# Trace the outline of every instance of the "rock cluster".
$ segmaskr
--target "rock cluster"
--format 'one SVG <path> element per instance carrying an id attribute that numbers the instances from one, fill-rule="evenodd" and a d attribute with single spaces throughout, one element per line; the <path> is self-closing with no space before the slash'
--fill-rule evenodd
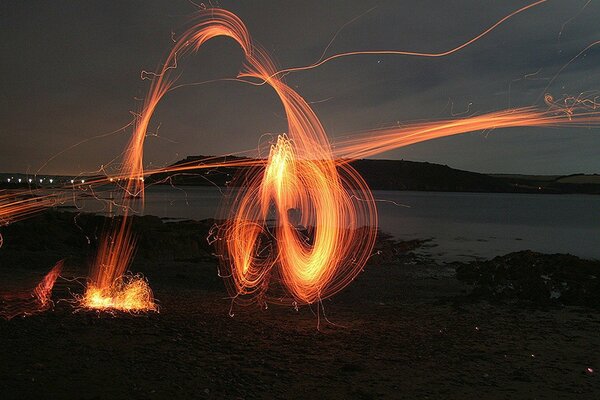
<path id="1" fill-rule="evenodd" d="M 531 251 L 522 251 L 503 255 L 487 261 L 479 261 L 457 265 L 456 270 L 457 279 L 472 285 L 473 289 L 470 295 L 474 298 L 487 300 L 513 303 L 522 302 L 543 306 L 555 304 L 585 306 L 600 308 L 600 261 L 585 260 L 568 254 L 554 254 L 550 255 L 538 253 Z"/>

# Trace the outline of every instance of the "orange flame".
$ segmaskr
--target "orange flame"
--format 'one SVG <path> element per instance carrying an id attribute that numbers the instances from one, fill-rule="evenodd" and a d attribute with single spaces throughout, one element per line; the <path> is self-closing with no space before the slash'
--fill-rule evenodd
<path id="1" fill-rule="evenodd" d="M 130 312 L 159 311 L 155 303 L 153 293 L 146 279 L 139 276 L 124 276 L 132 260 L 135 250 L 135 239 L 131 230 L 131 225 L 127 216 L 123 216 L 120 223 L 114 221 L 111 230 L 102 236 L 96 259 L 92 267 L 92 273 L 84 294 L 79 300 L 81 306 L 85 308 L 94 309 L 102 311 L 125 311 Z"/>
<path id="2" fill-rule="evenodd" d="M 4 294 L 0 296 L 0 317 L 7 319 L 11 319 L 17 316 L 27 316 L 47 310 L 53 305 L 51 298 L 52 291 L 56 281 L 60 274 L 64 264 L 64 260 L 61 260 L 50 270 L 31 292 L 21 293 L 16 293 Z"/>
<path id="3" fill-rule="evenodd" d="M 87 287 L 84 296 L 80 301 L 81 307 L 103 311 L 121 311 L 133 313 L 147 311 L 158 311 L 158 307 L 155 302 L 153 293 L 145 278 L 138 276 L 120 276 L 116 281 L 109 285 L 98 287 L 91 284 Z"/>

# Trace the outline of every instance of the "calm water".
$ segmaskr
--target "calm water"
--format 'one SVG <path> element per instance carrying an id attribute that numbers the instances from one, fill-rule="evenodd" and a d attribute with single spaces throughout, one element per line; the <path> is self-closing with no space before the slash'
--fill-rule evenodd
<path id="1" fill-rule="evenodd" d="M 431 238 L 430 246 L 422 251 L 443 261 L 464 260 L 480 257 L 486 258 L 511 252 L 526 249 L 549 253 L 570 253 L 583 257 L 600 259 L 600 196 L 578 195 L 546 195 L 385 191 L 374 191 L 377 199 L 381 229 L 402 240 Z M 181 219 L 202 219 L 215 217 L 223 194 L 218 188 L 206 187 L 191 187 L 179 190 L 168 186 L 155 186 L 147 189 L 145 214 Z M 88 200 L 80 205 L 87 211 L 106 212 L 106 205 L 96 201 Z"/>

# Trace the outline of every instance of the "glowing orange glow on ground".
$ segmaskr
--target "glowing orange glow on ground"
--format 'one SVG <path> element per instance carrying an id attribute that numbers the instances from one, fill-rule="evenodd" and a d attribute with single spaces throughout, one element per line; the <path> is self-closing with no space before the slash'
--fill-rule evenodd
<path id="1" fill-rule="evenodd" d="M 135 239 L 131 230 L 130 219 L 125 215 L 119 219 L 114 220 L 111 229 L 102 236 L 96 258 L 91 270 L 90 279 L 83 296 L 79 299 L 81 307 L 103 311 L 125 311 L 129 312 L 158 311 L 151 288 L 146 280 L 138 276 L 125 276 L 126 272 L 131 263 L 135 250 Z"/>
<path id="2" fill-rule="evenodd" d="M 118 280 L 112 284 L 100 288 L 90 285 L 86 289 L 84 296 L 80 300 L 80 305 L 85 308 L 106 311 L 121 311 L 134 313 L 148 311 L 159 311 L 154 299 L 153 293 L 147 282 L 144 278 L 137 276 L 120 276 Z"/>

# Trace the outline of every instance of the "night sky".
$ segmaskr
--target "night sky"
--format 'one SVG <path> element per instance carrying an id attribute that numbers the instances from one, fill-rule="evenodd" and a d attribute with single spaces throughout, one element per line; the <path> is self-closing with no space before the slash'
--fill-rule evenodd
<path id="1" fill-rule="evenodd" d="M 49 163 L 39 172 L 68 174 L 94 171 L 118 158 L 132 130 L 106 135 L 131 121 L 130 111 L 139 109 L 149 83 L 140 79 L 140 71 L 156 69 L 170 49 L 172 32 L 179 33 L 195 7 L 190 1 L 1 1 L 0 6 L 1 57 L 0 62 L 0 172 L 36 172 L 52 156 L 81 141 L 98 137 L 66 151 Z M 313 70 L 289 75 L 286 81 L 313 105 L 332 139 L 359 131 L 425 119 L 447 118 L 461 112 L 482 113 L 512 106 L 543 105 L 542 97 L 551 77 L 576 54 L 600 37 L 600 0 L 555 0 L 520 14 L 475 44 L 449 57 L 438 59 L 392 56 L 359 56 L 340 59 Z M 530 2 L 507 0 L 462 0 L 226 1 L 215 3 L 240 15 L 256 41 L 265 47 L 282 67 L 301 66 L 316 61 L 339 28 L 355 17 L 365 14 L 344 28 L 328 50 L 328 54 L 354 50 L 408 50 L 434 52 L 446 50 L 468 40 L 511 11 Z M 192 154 L 223 154 L 256 148 L 263 134 L 284 132 L 286 127 L 279 101 L 269 88 L 233 82 L 183 88 L 166 96 L 150 126 L 157 135 L 148 137 L 145 155 L 146 166 L 162 166 Z M 434 162 L 477 172 L 563 174 L 579 172 L 600 173 L 600 129 L 543 129 L 537 128 L 476 132 L 417 145 L 383 154 L 378 157 Z M 230 39 L 218 38 L 208 43 L 199 53 L 181 63 L 181 83 L 235 76 L 241 67 L 242 53 Z M 600 89 L 600 45 L 571 64 L 546 91 L 556 98 Z"/>

